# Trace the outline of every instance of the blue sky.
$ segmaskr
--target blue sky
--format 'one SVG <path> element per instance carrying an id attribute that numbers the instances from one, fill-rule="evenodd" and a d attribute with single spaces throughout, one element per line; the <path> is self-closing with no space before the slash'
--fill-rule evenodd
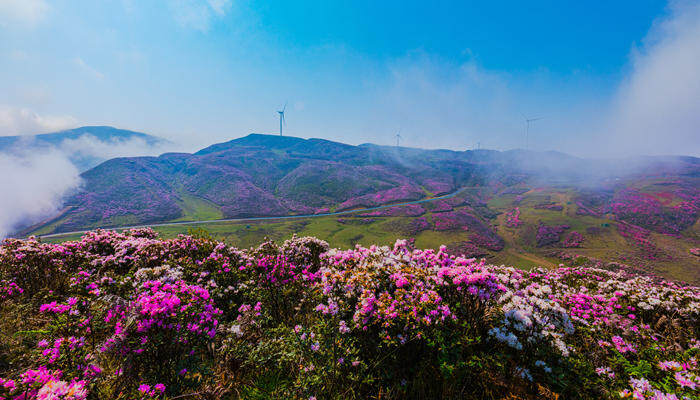
<path id="1" fill-rule="evenodd" d="M 700 77 L 700 7 L 697 1 L 518 2 L 316 1 L 284 1 L 190 0 L 150 1 L 126 0 L 96 1 L 0 0 L 0 134 L 33 133 L 86 124 L 107 124 L 165 136 L 194 149 L 252 132 L 275 132 L 278 124 L 276 110 L 288 100 L 287 131 L 290 135 L 327 138 L 356 144 L 367 142 L 390 144 L 399 129 L 407 146 L 467 149 L 480 142 L 483 147 L 506 149 L 525 147 L 523 115 L 545 117 L 532 125 L 530 147 L 542 150 L 559 150 L 582 155 L 630 153 L 680 153 L 700 155 Z"/>

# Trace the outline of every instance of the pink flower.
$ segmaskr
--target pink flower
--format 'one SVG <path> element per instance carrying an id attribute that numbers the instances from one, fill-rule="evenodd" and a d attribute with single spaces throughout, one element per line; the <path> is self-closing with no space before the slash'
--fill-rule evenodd
<path id="1" fill-rule="evenodd" d="M 679 386 L 684 387 L 691 388 L 689 389 L 695 390 L 697 386 L 697 383 L 695 382 L 689 377 L 683 373 L 679 371 L 674 374 L 674 377 L 677 382 Z"/>

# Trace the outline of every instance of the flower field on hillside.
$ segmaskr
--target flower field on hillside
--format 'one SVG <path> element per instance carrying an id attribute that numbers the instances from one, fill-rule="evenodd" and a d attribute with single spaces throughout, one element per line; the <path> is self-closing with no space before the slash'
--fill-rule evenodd
<path id="1" fill-rule="evenodd" d="M 296 398 L 300 399 L 369 398 L 472 398 L 551 399 L 564 398 L 697 399 L 700 385 L 700 288 L 625 272 L 583 267 L 524 270 L 448 254 L 445 248 L 420 251 L 401 239 L 393 246 L 371 246 L 345 250 L 331 249 L 324 241 L 309 237 L 291 239 L 280 244 L 266 242 L 252 249 L 236 249 L 200 233 L 166 240 L 147 228 L 122 232 L 96 231 L 85 234 L 81 240 L 50 245 L 33 239 L 4 241 L 0 252 L 0 399 L 37 399 Z"/>

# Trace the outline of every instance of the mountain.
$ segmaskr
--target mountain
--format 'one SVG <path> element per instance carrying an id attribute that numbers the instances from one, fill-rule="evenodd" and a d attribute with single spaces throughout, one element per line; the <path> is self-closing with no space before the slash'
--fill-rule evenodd
<path id="1" fill-rule="evenodd" d="M 473 151 L 430 150 L 368 144 L 354 146 L 325 140 L 254 134 L 210 146 L 195 153 L 168 153 L 155 157 L 127 157 L 108 160 L 82 174 L 83 186 L 68 198 L 61 213 L 40 226 L 32 228 L 31 233 L 48 234 L 104 227 L 230 218 L 310 214 L 357 209 L 423 199 L 460 191 L 448 199 L 339 217 L 327 217 L 321 225 L 276 225 L 256 231 L 241 232 L 234 224 L 218 228 L 248 242 L 287 232 L 324 235 L 336 246 L 351 246 L 366 239 L 392 241 L 399 237 L 413 237 L 426 247 L 445 242 L 455 251 L 470 255 L 493 257 L 493 262 L 541 265 L 557 265 L 559 258 L 585 255 L 588 259 L 623 262 L 689 281 L 700 281 L 699 259 L 692 251 L 700 246 L 700 159 L 692 157 L 642 157 L 600 160 L 583 159 L 555 152 L 477 150 Z"/>
<path id="2" fill-rule="evenodd" d="M 695 157 L 646 159 L 631 171 L 623 173 L 618 161 L 595 162 L 557 153 L 427 150 L 366 144 L 355 146 L 325 140 L 252 134 L 245 137 L 213 145 L 194 153 L 167 153 L 157 157 L 128 157 L 111 159 L 81 174 L 84 185 L 66 201 L 67 209 L 51 232 L 57 232 L 103 226 L 151 223 L 196 217 L 188 214 L 207 213 L 225 218 L 313 213 L 323 209 L 342 210 L 420 199 L 430 195 L 444 194 L 465 186 L 480 186 L 496 189 L 526 183 L 549 182 L 577 184 L 589 184 L 632 174 L 649 174 L 668 170 L 699 176 L 700 162 Z M 143 137 L 154 144 L 158 139 L 146 135 L 103 127 L 96 131 L 100 138 Z M 93 131 L 87 128 L 44 136 L 55 142 L 57 135 L 67 138 Z M 610 174 L 607 170 L 618 171 L 618 175 Z"/>
<path id="3" fill-rule="evenodd" d="M 0 136 L 0 153 L 5 152 L 13 153 L 58 150 L 67 155 L 79 171 L 85 171 L 110 158 L 111 151 L 96 147 L 109 147 L 128 146 L 148 148 L 156 148 L 171 144 L 167 140 L 148 134 L 106 126 L 85 126 L 73 129 L 50 133 L 31 135 L 9 136 Z M 136 154 L 142 153 L 144 149 L 140 149 Z"/>

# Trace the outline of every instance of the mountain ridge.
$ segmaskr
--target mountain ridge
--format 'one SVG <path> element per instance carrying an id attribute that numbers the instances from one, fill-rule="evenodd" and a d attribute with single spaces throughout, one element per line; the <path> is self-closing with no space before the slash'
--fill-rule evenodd
<path id="1" fill-rule="evenodd" d="M 428 150 L 365 144 L 356 146 L 325 140 L 258 134 L 251 135 L 212 145 L 193 153 L 167 153 L 150 157 L 121 157 L 108 160 L 81 174 L 85 183 L 66 203 L 74 215 L 82 210 L 83 216 L 70 216 L 65 222 L 68 230 L 95 227 L 96 222 L 106 226 L 123 222 L 148 223 L 185 217 L 179 205 L 183 193 L 204 199 L 218 205 L 224 217 L 279 215 L 311 212 L 321 208 L 369 206 L 424 197 L 429 193 L 445 193 L 464 185 L 509 186 L 521 182 L 539 179 L 540 175 L 548 174 L 562 180 L 583 179 L 586 160 L 558 153 L 556 171 L 551 167 L 542 153 L 527 151 L 488 152 L 476 151 Z M 691 156 L 681 160 L 664 158 L 661 163 L 680 163 L 682 168 L 693 168 L 699 162 Z M 542 160 L 534 163 L 527 161 L 538 158 Z"/>
<path id="2" fill-rule="evenodd" d="M 126 140 L 136 138 L 145 140 L 147 144 L 152 145 L 169 142 L 168 140 L 155 136 L 141 132 L 134 131 L 116 128 L 111 126 L 102 125 L 100 126 L 85 126 L 53 132 L 35 134 L 0 136 L 0 151 L 23 140 L 33 139 L 46 144 L 56 144 L 64 140 L 71 139 L 76 139 L 84 135 L 91 135 L 101 140 L 110 140 L 119 139 Z"/>

